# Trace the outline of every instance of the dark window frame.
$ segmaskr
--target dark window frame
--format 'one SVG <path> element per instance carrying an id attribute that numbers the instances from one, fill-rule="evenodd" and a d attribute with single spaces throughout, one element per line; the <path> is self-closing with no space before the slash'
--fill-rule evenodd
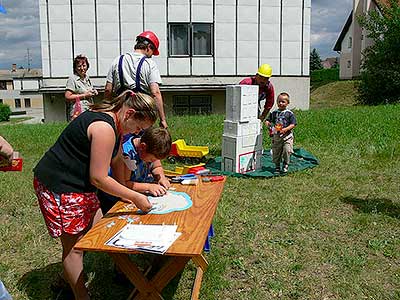
<path id="1" fill-rule="evenodd" d="M 0 80 L 0 90 L 7 90 L 7 81 L 5 80 Z"/>
<path id="2" fill-rule="evenodd" d="M 172 108 L 174 115 L 184 115 L 211 114 L 212 112 L 212 95 L 174 95 L 172 98 L 173 105 Z"/>
<path id="3" fill-rule="evenodd" d="M 24 107 L 27 108 L 31 108 L 31 99 L 29 98 L 24 98 Z"/>
<path id="4" fill-rule="evenodd" d="M 181 57 L 214 57 L 215 52 L 214 47 L 214 23 L 204 22 L 168 22 L 168 28 L 167 32 L 168 36 L 167 40 L 168 42 L 168 57 L 174 57 L 172 58 Z M 198 25 L 209 25 L 210 33 L 210 54 L 194 54 L 194 28 Z M 172 54 L 172 28 L 174 25 L 179 26 L 186 25 L 188 34 L 187 36 L 188 40 L 188 54 Z"/>
<path id="5" fill-rule="evenodd" d="M 14 100 L 15 108 L 21 108 L 21 99 L 19 98 L 15 98 Z"/>

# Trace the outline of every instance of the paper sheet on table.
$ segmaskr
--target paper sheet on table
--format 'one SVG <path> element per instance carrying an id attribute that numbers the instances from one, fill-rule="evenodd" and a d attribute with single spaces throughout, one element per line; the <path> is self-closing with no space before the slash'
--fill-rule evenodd
<path id="1" fill-rule="evenodd" d="M 154 225 L 132 224 L 127 224 L 109 240 L 105 244 L 105 245 L 135 250 L 160 254 L 164 254 L 173 243 L 182 233 L 176 232 L 178 225 Z"/>

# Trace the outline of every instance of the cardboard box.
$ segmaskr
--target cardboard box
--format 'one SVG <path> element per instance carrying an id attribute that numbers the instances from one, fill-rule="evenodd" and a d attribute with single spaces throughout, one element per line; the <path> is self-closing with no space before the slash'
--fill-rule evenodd
<path id="1" fill-rule="evenodd" d="M 260 120 L 259 119 L 255 119 L 248 122 L 243 123 L 230 121 L 231 120 L 225 120 L 224 123 L 224 129 L 223 133 L 224 135 L 235 136 L 254 135 L 258 135 L 262 133 L 262 124 Z"/>
<path id="2" fill-rule="evenodd" d="M 222 144 L 222 159 L 221 166 L 223 171 L 226 171 L 240 173 L 245 173 L 253 171 L 261 168 L 262 146 L 262 134 L 258 134 L 239 136 L 230 136 L 224 134 Z"/>
<path id="3" fill-rule="evenodd" d="M 10 165 L 9 161 L 4 158 L 0 157 L 0 171 L 5 171 L 3 172 L 10 171 L 22 171 L 23 161 L 24 160 L 20 157 L 19 152 L 14 152 L 12 158 L 11 163 Z"/>
<path id="4" fill-rule="evenodd" d="M 234 122 L 248 122 L 258 118 L 258 93 L 259 87 L 255 85 L 231 85 L 226 87 L 226 118 L 224 119 Z"/>

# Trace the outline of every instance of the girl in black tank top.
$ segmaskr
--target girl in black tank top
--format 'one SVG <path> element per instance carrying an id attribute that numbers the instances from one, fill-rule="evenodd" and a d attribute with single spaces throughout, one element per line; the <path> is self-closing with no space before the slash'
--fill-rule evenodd
<path id="1" fill-rule="evenodd" d="M 88 292 L 80 275 L 83 271 L 82 251 L 72 250 L 74 245 L 102 216 L 99 206 L 99 202 L 95 193 L 97 188 L 135 205 L 140 209 L 146 212 L 151 209 L 151 205 L 146 196 L 138 193 L 122 185 L 108 175 L 110 164 L 114 174 L 122 174 L 123 163 L 120 157 L 120 138 L 123 134 L 132 133 L 138 133 L 142 130 L 151 126 L 157 120 L 157 111 L 154 99 L 147 95 L 133 92 L 128 90 L 113 100 L 105 100 L 101 103 L 92 105 L 91 110 L 83 113 L 66 127 L 56 142 L 45 154 L 34 169 L 34 186 L 36 195 L 50 235 L 54 237 L 60 237 L 63 248 L 63 261 L 64 273 L 74 292 L 75 299 L 89 299 Z M 123 180 L 117 177 L 121 183 Z"/>

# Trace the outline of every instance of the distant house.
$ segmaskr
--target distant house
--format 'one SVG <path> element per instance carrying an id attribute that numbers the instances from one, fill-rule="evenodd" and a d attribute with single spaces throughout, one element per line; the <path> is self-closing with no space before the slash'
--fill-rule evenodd
<path id="1" fill-rule="evenodd" d="M 326 59 L 321 61 L 321 63 L 324 69 L 329 69 L 333 67 L 336 67 L 339 63 L 339 58 L 337 57 L 329 57 L 331 58 L 326 58 Z"/>
<path id="2" fill-rule="evenodd" d="M 339 75 L 340 79 L 352 79 L 358 77 L 360 74 L 360 70 L 363 50 L 370 46 L 371 46 L 373 41 L 367 37 L 367 34 L 365 30 L 361 28 L 357 20 L 358 16 L 374 10 L 379 12 L 381 7 L 390 5 L 388 0 L 353 0 L 353 9 L 345 23 L 333 49 L 339 53 L 340 53 L 340 73 Z"/>
<path id="3" fill-rule="evenodd" d="M 24 110 L 32 108 L 43 108 L 43 98 L 41 94 L 39 94 L 39 83 L 42 77 L 42 73 L 41 69 L 31 69 L 17 68 L 16 64 L 13 64 L 11 69 L 7 70 L 0 70 L 0 103 L 9 105 L 12 111 Z"/>
<path id="4" fill-rule="evenodd" d="M 270 0 L 266 1 L 254 0 L 243 1 L 227 0 L 157 0 L 127 1 L 113 0 L 47 1 L 41 0 L 39 4 L 43 76 L 42 84 L 40 88 L 44 98 L 44 111 L 45 121 L 65 120 L 65 103 L 64 94 L 67 78 L 71 75 L 73 58 L 80 53 L 86 54 L 90 63 L 89 75 L 95 87 L 102 93 L 106 80 L 106 76 L 112 61 L 119 55 L 133 50 L 136 35 L 145 30 L 153 30 L 160 38 L 160 55 L 153 58 L 159 66 L 163 83 L 161 87 L 167 114 L 225 113 L 225 86 L 231 84 L 238 84 L 243 77 L 255 74 L 260 64 L 269 63 L 273 69 L 272 81 L 276 92 L 288 91 L 293 99 L 292 106 L 301 109 L 309 109 L 309 64 L 311 0 Z"/>

